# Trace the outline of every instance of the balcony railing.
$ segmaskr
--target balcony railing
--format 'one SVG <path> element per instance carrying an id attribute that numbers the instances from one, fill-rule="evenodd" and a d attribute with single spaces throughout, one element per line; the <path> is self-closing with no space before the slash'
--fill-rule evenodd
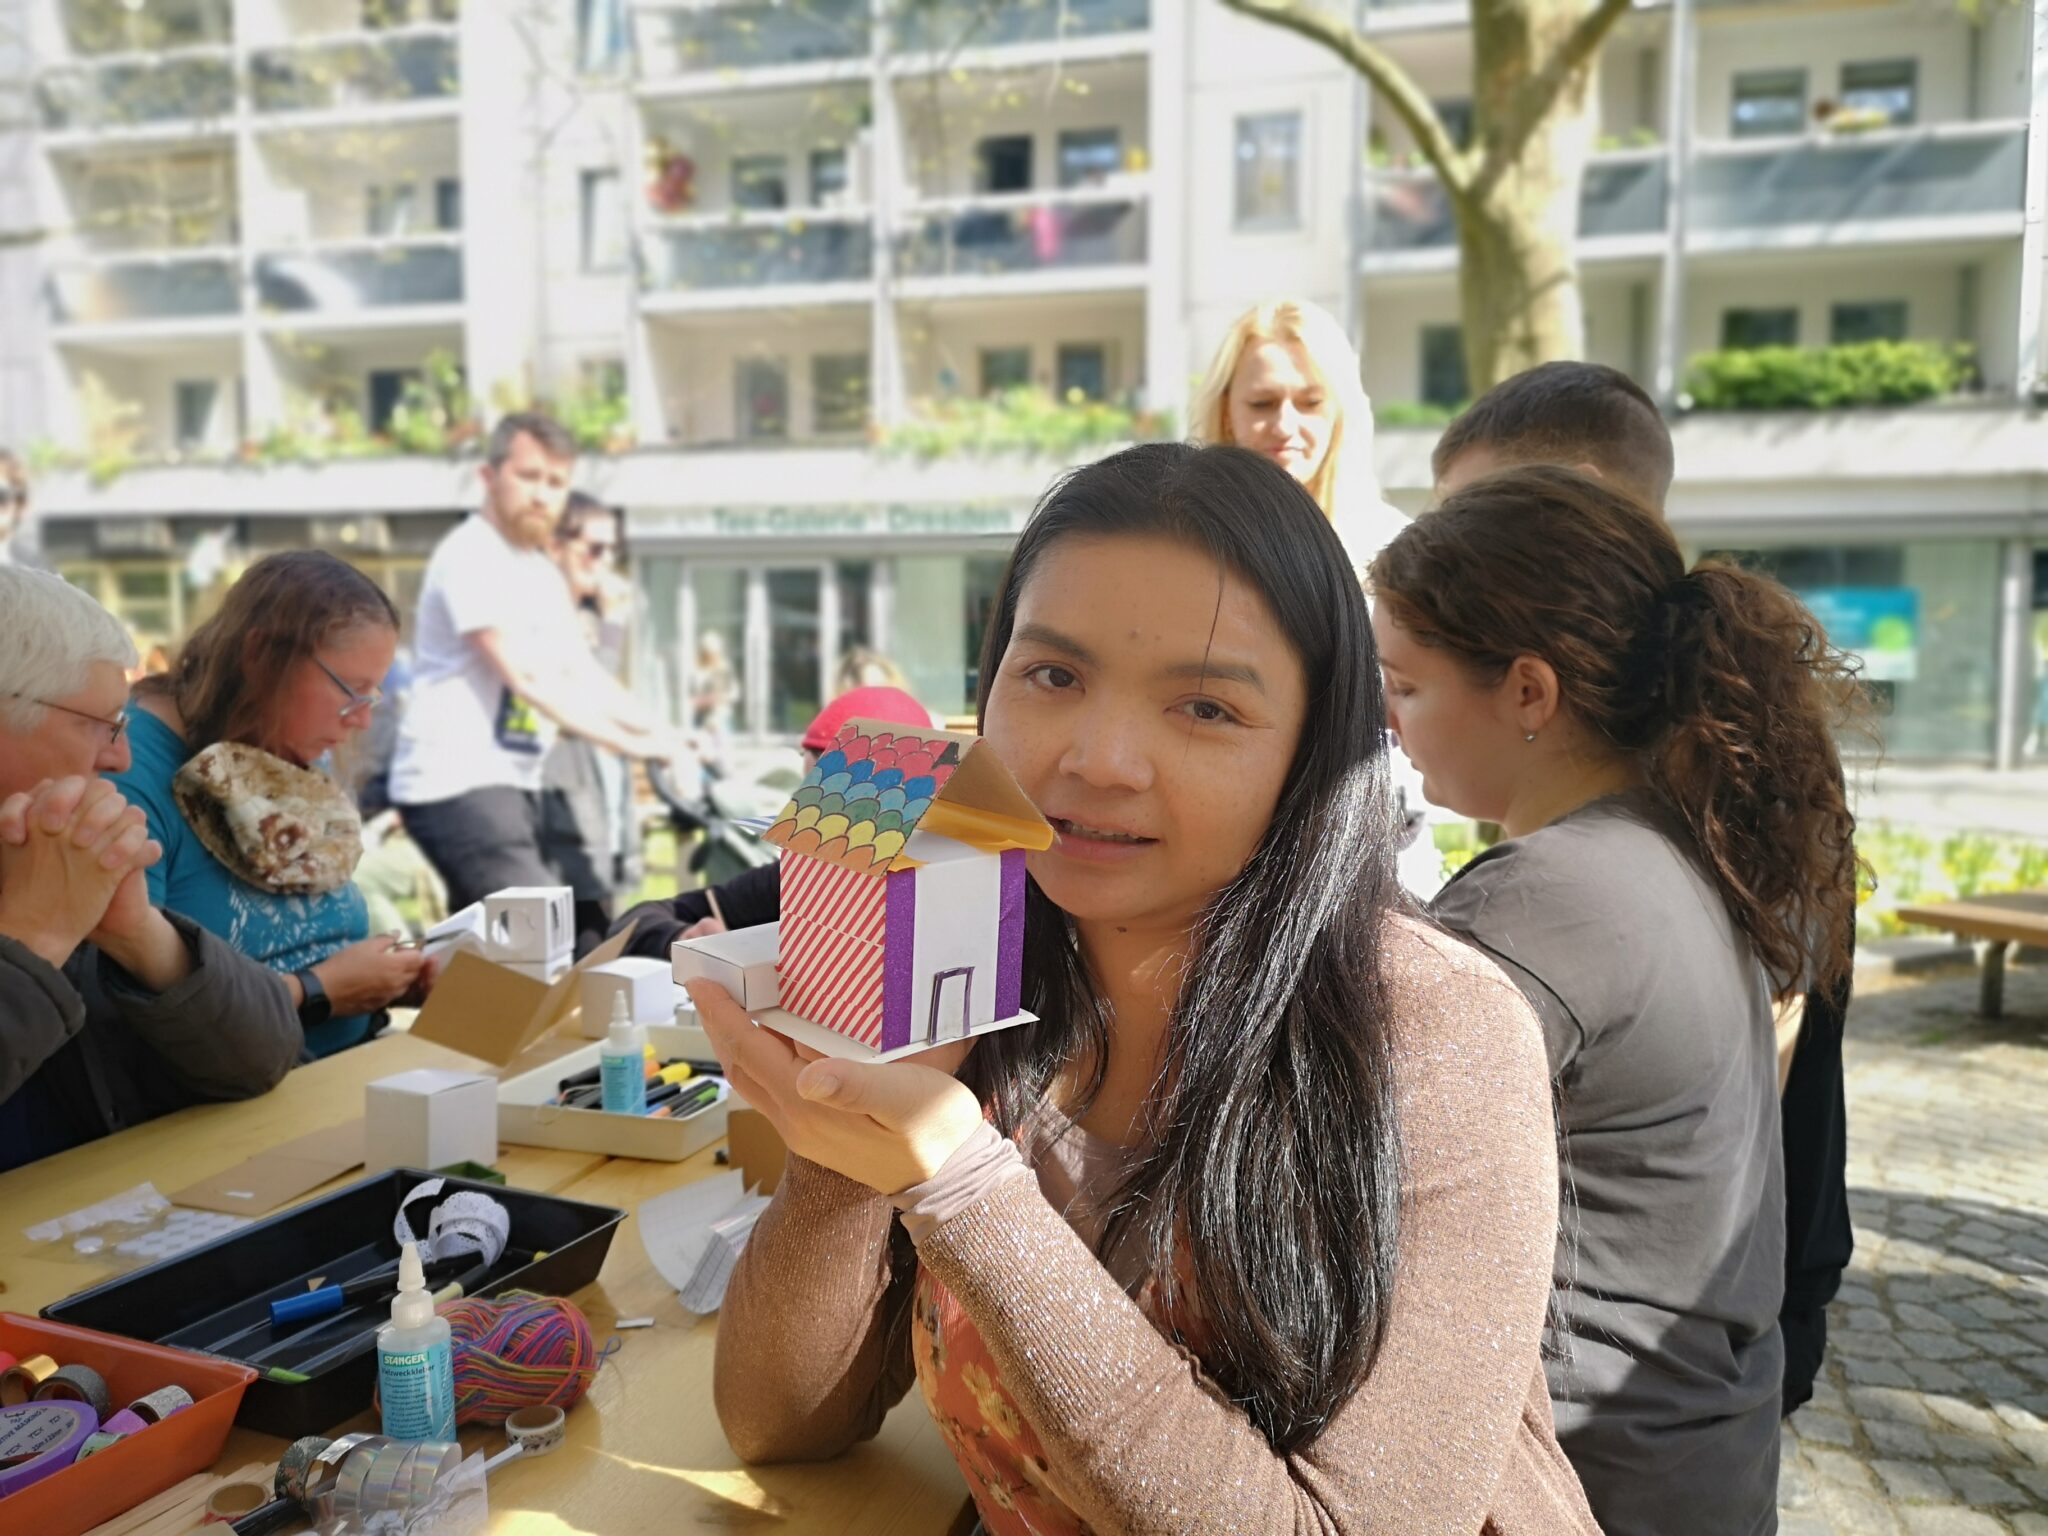
<path id="1" fill-rule="evenodd" d="M 42 127 L 51 131 L 133 128 L 218 118 L 232 113 L 236 102 L 233 65 L 225 50 L 180 55 L 123 57 L 44 71 L 36 86 Z"/>
<path id="2" fill-rule="evenodd" d="M 1020 274 L 1060 270 L 1144 265 L 1147 257 L 1146 204 L 1142 198 L 1126 194 L 1056 193 L 993 196 L 919 205 L 907 211 L 906 228 L 896 236 L 896 271 L 905 278 Z"/>
<path id="3" fill-rule="evenodd" d="M 649 230 L 642 242 L 642 285 L 651 293 L 869 281 L 873 273 L 873 231 L 866 212 L 746 214 L 735 219 L 713 215 Z"/>
<path id="4" fill-rule="evenodd" d="M 250 59 L 250 92 L 255 111 L 268 113 L 344 108 L 361 105 L 435 100 L 453 97 L 460 89 L 456 38 L 446 29 L 378 37 L 357 36 L 335 41 L 297 44 L 258 51 Z"/>
<path id="5" fill-rule="evenodd" d="M 150 52 L 231 42 L 233 35 L 233 0 L 151 0 L 147 3 L 108 4 L 103 0 L 59 0 L 55 10 L 71 54 L 82 57 L 130 52 Z"/>
<path id="6" fill-rule="evenodd" d="M 893 43 L 898 51 L 951 53 L 956 50 L 1080 39 L 1141 31 L 1150 27 L 1152 0 L 1009 0 L 994 6 L 980 0 L 898 0 L 891 25 Z"/>
<path id="7" fill-rule="evenodd" d="M 1583 239 L 1658 234 L 1664 227 L 1668 180 L 1666 159 L 1660 151 L 1626 151 L 1595 158 L 1588 166 L 1581 194 L 1579 238 Z M 1371 184 L 1372 215 L 1370 249 L 1381 254 L 1448 248 L 1456 243 L 1456 224 L 1443 190 L 1433 171 L 1378 173 Z"/>
<path id="8" fill-rule="evenodd" d="M 238 314 L 241 306 L 239 277 L 235 260 L 225 255 L 114 259 L 66 266 L 50 273 L 45 283 L 51 321 L 58 325 L 107 325 L 229 317 Z"/>
<path id="9" fill-rule="evenodd" d="M 641 6 L 634 14 L 635 37 L 640 74 L 649 79 L 703 72 L 792 65 L 865 57 L 870 49 L 871 26 L 869 0 L 783 0 L 779 3 L 747 3 Z"/>
<path id="10" fill-rule="evenodd" d="M 1700 232 L 1754 230 L 1879 221 L 1936 219 L 1989 214 L 2018 214 L 2023 210 L 2027 125 L 2020 122 L 1960 125 L 1702 150 L 1692 173 L 1689 211 L 1693 227 Z"/>
<path id="11" fill-rule="evenodd" d="M 361 245 L 258 255 L 255 265 L 257 299 L 260 309 L 276 313 L 330 315 L 460 303 L 465 295 L 460 244 L 452 239 L 384 241 Z"/>

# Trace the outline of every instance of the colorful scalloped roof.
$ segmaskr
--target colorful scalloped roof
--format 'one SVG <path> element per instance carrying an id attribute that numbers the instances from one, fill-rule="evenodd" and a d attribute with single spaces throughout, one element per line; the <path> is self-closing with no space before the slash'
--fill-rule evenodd
<path id="1" fill-rule="evenodd" d="M 857 720 L 847 723 L 764 836 L 790 852 L 817 857 L 846 868 L 877 873 L 912 866 L 902 855 L 906 841 L 937 804 L 946 800 L 948 787 L 978 739 L 953 733 L 908 731 L 877 722 Z M 994 852 L 1010 846 L 1043 847 L 1050 843 L 1050 828 L 1034 813 L 1023 821 L 1015 801 L 1030 807 L 998 764 L 1006 794 L 1001 805 L 953 807 L 946 832 Z M 965 776 L 987 780 L 979 771 Z"/>

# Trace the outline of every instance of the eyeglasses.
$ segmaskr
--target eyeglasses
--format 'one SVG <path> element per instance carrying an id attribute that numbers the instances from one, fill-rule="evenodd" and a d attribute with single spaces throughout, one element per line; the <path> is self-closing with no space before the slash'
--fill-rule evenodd
<path id="1" fill-rule="evenodd" d="M 620 546 L 615 542 L 592 540 L 581 541 L 582 548 L 593 558 L 601 560 L 610 559 L 618 552 Z"/>
<path id="2" fill-rule="evenodd" d="M 338 712 L 340 718 L 345 719 L 353 715 L 367 713 L 374 710 L 383 700 L 382 688 L 374 687 L 366 693 L 358 693 L 315 655 L 313 662 L 349 700 Z"/>
<path id="3" fill-rule="evenodd" d="M 91 722 L 109 731 L 108 744 L 110 748 L 119 742 L 126 729 L 131 713 L 124 705 L 112 719 L 99 716 L 48 700 L 20 694 L 12 694 L 7 696 L 41 705 Z"/>

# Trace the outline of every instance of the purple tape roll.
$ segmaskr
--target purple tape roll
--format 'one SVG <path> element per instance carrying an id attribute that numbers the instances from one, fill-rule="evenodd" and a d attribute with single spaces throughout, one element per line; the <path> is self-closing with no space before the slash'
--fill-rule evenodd
<path id="1" fill-rule="evenodd" d="M 54 1400 L 0 1408 L 0 1500 L 71 1465 L 88 1438 L 98 1429 L 97 1417 L 89 1404 L 74 1401 Z"/>
<path id="2" fill-rule="evenodd" d="M 149 1427 L 149 1422 L 130 1409 L 122 1409 L 101 1423 L 100 1430 L 105 1433 L 124 1434 L 136 1433 Z"/>

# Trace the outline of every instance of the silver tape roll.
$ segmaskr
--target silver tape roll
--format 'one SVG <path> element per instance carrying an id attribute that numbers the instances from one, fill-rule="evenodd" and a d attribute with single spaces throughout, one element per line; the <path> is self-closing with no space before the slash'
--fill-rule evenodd
<path id="1" fill-rule="evenodd" d="M 103 1420 L 109 1416 L 111 1405 L 110 1391 L 104 1378 L 92 1368 L 81 1365 L 68 1365 L 61 1367 L 42 1382 L 35 1392 L 35 1401 L 75 1401 L 85 1403 L 93 1409 L 96 1420 Z"/>
<path id="2" fill-rule="evenodd" d="M 514 1411 L 505 1422 L 505 1431 L 509 1441 L 519 1447 L 523 1456 L 542 1455 L 558 1447 L 566 1437 L 566 1415 L 559 1406 L 530 1406 Z"/>
<path id="3" fill-rule="evenodd" d="M 177 1385 L 168 1385 L 141 1397 L 128 1406 L 128 1410 L 148 1424 L 154 1424 L 186 1408 L 193 1406 L 194 1400 L 190 1393 Z"/>

